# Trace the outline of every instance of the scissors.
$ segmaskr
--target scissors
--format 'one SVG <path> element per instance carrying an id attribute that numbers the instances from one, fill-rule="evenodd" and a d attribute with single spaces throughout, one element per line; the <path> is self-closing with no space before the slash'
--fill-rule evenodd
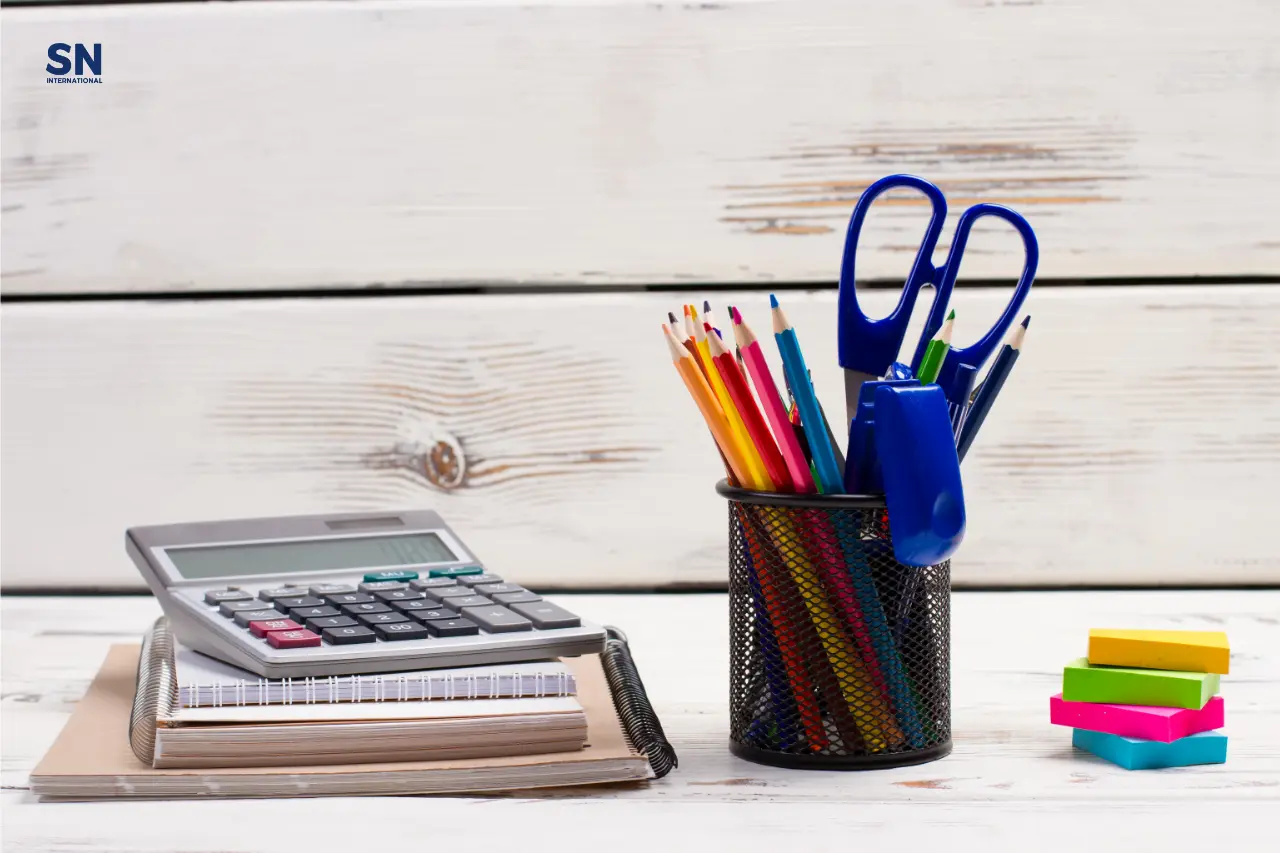
<path id="1" fill-rule="evenodd" d="M 1021 215 L 1002 205 L 981 202 L 962 212 L 946 261 L 936 268 L 931 261 L 947 214 L 947 203 L 940 189 L 929 181 L 913 175 L 899 174 L 880 179 L 863 191 L 850 219 L 843 253 L 838 294 L 838 358 L 844 371 L 847 420 L 852 421 L 856 417 L 861 383 L 883 378 L 898 356 L 919 293 L 927 284 L 936 286 L 935 298 L 910 364 L 913 373 L 918 370 L 926 348 L 943 323 L 971 229 L 978 220 L 989 215 L 1009 222 L 1022 237 L 1025 251 L 1023 270 L 1010 300 L 1002 314 L 984 336 L 968 347 L 952 347 L 944 360 L 936 381 L 952 399 L 957 367 L 965 363 L 979 370 L 1008 331 L 1031 289 L 1038 264 L 1038 244 L 1033 230 Z M 855 258 L 862 225 L 872 202 L 885 191 L 903 186 L 923 192 L 932 206 L 932 215 L 897 306 L 888 316 L 877 320 L 868 319 L 859 306 L 855 288 Z"/>

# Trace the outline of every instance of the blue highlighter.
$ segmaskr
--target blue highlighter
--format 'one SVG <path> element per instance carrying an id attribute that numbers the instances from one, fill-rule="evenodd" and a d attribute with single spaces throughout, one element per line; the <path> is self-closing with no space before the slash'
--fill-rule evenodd
<path id="1" fill-rule="evenodd" d="M 886 381 L 874 389 L 874 443 L 887 506 L 895 559 L 908 566 L 927 567 L 946 560 L 957 550 L 965 535 L 966 515 L 958 458 L 947 400 L 941 386 Z"/>

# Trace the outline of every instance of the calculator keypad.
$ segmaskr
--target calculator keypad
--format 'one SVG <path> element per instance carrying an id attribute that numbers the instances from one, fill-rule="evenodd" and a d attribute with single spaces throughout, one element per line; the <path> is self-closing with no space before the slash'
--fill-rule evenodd
<path id="1" fill-rule="evenodd" d="M 416 579 L 413 572 L 370 573 L 360 585 L 332 583 L 303 587 L 292 585 L 253 592 L 229 587 L 204 591 L 203 601 L 240 627 L 277 648 L 285 649 L 467 636 L 578 627 L 582 620 L 564 609 L 542 600 L 539 595 L 474 566 L 432 572 L 433 577 Z"/>

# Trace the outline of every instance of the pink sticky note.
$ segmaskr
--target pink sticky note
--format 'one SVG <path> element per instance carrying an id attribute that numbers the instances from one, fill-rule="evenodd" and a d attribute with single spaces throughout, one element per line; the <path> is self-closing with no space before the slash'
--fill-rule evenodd
<path id="1" fill-rule="evenodd" d="M 1050 720 L 1052 724 L 1166 743 L 1197 733 L 1221 728 L 1224 723 L 1224 703 L 1222 697 L 1214 696 L 1199 710 L 1165 707 L 1063 701 L 1061 693 L 1050 699 Z"/>

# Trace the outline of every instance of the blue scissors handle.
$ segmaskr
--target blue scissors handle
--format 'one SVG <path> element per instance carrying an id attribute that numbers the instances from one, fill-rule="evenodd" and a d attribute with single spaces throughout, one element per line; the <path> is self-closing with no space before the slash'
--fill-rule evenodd
<path id="1" fill-rule="evenodd" d="M 935 301 L 935 308 L 945 293 L 949 297 L 955 283 L 966 244 L 973 226 L 980 219 L 987 216 L 999 218 L 1011 224 L 1023 239 L 1025 258 L 1021 275 L 1010 300 L 1002 314 L 984 336 L 968 347 L 952 347 L 945 358 L 936 380 L 950 398 L 958 367 L 962 364 L 970 365 L 979 370 L 999 344 L 1013 323 L 1032 287 L 1038 264 L 1038 242 L 1030 225 L 1021 215 L 1004 206 L 990 203 L 979 203 L 962 212 L 954 238 L 938 287 L 938 297 Z M 928 319 L 915 365 L 923 354 L 923 345 L 936 334 L 942 323 L 942 315 L 933 311 Z"/>
<path id="2" fill-rule="evenodd" d="M 870 185 L 859 198 L 849 222 L 843 254 L 838 291 L 838 357 L 841 367 L 877 378 L 885 374 L 898 355 L 920 291 L 925 285 L 936 284 L 938 289 L 928 320 L 935 332 L 941 325 L 955 277 L 944 278 L 945 267 L 933 267 L 932 256 L 946 218 L 947 206 L 941 190 L 929 181 L 913 175 L 900 174 L 885 177 Z M 869 319 L 859 306 L 855 286 L 855 264 L 858 241 L 867 212 L 877 197 L 888 190 L 901 187 L 918 190 L 926 196 L 932 206 L 932 215 L 897 306 L 888 316 L 877 320 Z M 916 368 L 923 351 L 923 343 L 911 367 Z"/>

